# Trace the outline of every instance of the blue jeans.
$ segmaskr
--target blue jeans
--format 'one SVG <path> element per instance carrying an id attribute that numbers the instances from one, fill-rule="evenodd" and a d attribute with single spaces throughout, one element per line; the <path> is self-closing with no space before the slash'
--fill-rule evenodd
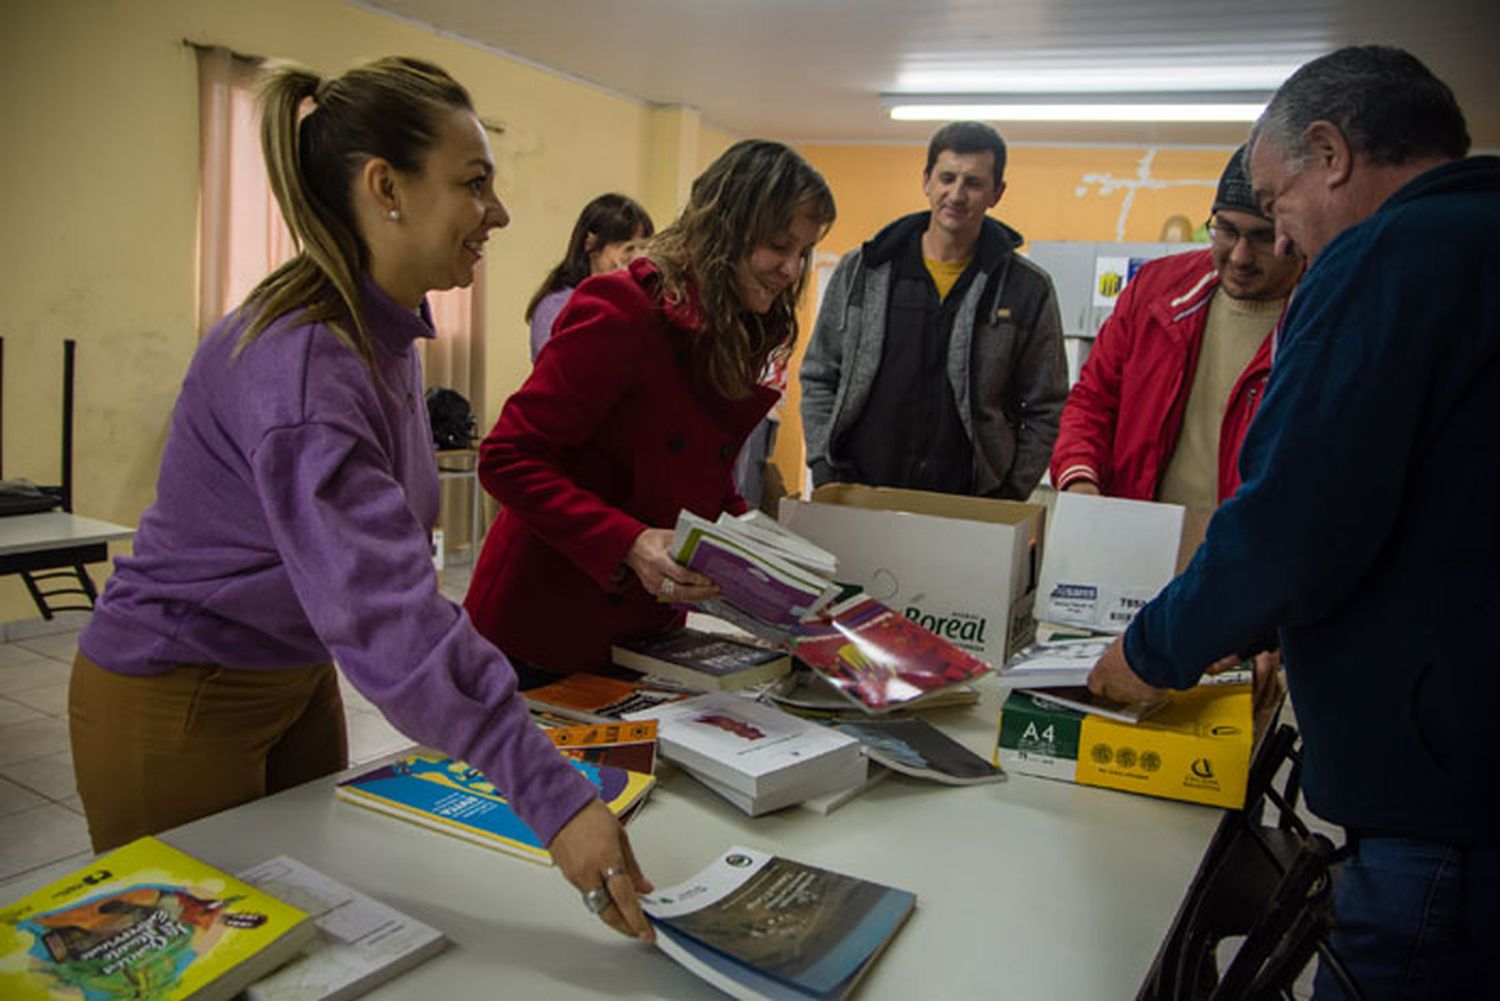
<path id="1" fill-rule="evenodd" d="M 1460 847 L 1398 837 L 1365 837 L 1353 839 L 1354 852 L 1335 872 L 1334 900 L 1336 923 L 1329 942 L 1367 1001 L 1390 999 L 1500 999 L 1500 849 Z M 1330 1001 L 1347 997 L 1330 971 L 1320 964 L 1314 984 L 1314 1001 Z"/>

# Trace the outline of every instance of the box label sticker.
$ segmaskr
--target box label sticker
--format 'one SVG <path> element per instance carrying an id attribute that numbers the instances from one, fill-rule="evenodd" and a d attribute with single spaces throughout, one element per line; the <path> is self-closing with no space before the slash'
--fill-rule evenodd
<path id="1" fill-rule="evenodd" d="M 1046 597 L 1047 609 L 1043 617 L 1047 621 L 1071 624 L 1091 624 L 1096 621 L 1098 614 L 1100 589 L 1097 585 L 1059 582 Z"/>

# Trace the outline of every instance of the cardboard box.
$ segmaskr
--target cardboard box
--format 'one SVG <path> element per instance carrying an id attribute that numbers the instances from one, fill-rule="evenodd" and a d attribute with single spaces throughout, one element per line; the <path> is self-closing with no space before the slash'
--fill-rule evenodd
<path id="1" fill-rule="evenodd" d="M 781 501 L 780 520 L 792 530 L 835 554 L 839 562 L 836 580 L 862 586 L 872 596 L 995 667 L 1034 639 L 1036 620 L 1033 614 L 1046 511 L 1041 505 L 917 491 L 829 483 L 815 491 L 809 503 L 790 497 Z"/>
<path id="2" fill-rule="evenodd" d="M 1140 724 L 1121 723 L 1044 702 L 1021 690 L 1012 691 L 1002 705 L 995 761 L 1008 771 L 1228 808 L 1243 806 L 1254 739 L 1251 685 L 1216 684 L 1168 694 L 1172 703 Z"/>
<path id="3" fill-rule="evenodd" d="M 1041 621 L 1112 633 L 1123 632 L 1136 615 L 1187 563 L 1203 538 L 1208 516 L 1188 511 L 1184 506 L 1064 492 L 1058 495 L 1050 517 L 1036 604 L 1036 617 Z"/>

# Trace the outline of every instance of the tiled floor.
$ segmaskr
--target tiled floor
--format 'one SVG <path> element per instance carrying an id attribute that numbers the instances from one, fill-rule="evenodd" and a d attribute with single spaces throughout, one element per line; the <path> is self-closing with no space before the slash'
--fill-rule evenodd
<path id="1" fill-rule="evenodd" d="M 13 624 L 8 631 L 22 636 L 0 643 L 0 902 L 7 898 L 9 885 L 23 881 L 33 886 L 55 870 L 58 876 L 83 863 L 91 854 L 85 821 L 75 788 L 67 722 L 67 685 L 78 632 L 85 620 L 79 615 L 65 622 Z M 349 732 L 351 764 L 371 760 L 411 744 L 366 700 L 346 682 L 343 691 Z M 469 567 L 449 564 L 443 574 L 443 592 L 460 601 L 468 584 Z"/>

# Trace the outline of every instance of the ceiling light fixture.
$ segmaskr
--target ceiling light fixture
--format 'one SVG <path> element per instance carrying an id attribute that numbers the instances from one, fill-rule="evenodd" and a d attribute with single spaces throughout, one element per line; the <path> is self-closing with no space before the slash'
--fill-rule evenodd
<path id="1" fill-rule="evenodd" d="M 1254 122 L 1264 110 L 1271 94 L 1265 91 L 1191 92 L 1187 93 L 920 94 L 881 95 L 893 121 L 944 121 L 969 119 L 1008 122 Z"/>

